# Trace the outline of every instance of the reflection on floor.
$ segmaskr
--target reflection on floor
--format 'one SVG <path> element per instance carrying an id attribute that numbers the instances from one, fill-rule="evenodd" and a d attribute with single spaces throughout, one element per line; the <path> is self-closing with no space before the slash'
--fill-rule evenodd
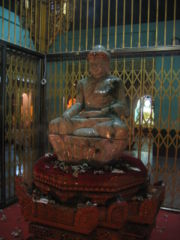
<path id="1" fill-rule="evenodd" d="M 24 175 L 26 171 L 26 175 L 30 174 L 32 171 L 32 164 L 30 159 L 30 162 L 28 158 L 32 159 L 32 153 L 33 151 L 29 148 L 24 148 L 21 146 L 16 146 L 16 149 L 13 144 L 11 145 L 6 144 L 5 149 L 5 173 L 6 191 L 6 195 L 7 203 L 10 199 L 10 201 L 14 199 L 15 193 L 14 177 L 20 175 Z"/>

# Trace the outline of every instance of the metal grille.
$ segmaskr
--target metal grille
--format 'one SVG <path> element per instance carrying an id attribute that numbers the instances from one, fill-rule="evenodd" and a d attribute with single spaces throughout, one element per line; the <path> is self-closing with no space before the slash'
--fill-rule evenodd
<path id="1" fill-rule="evenodd" d="M 0 23 L 2 27 L 0 30 L 0 38 L 12 43 L 42 52 L 58 52 L 79 51 L 91 49 L 95 45 L 100 43 L 107 47 L 107 49 L 133 47 L 166 46 L 171 45 L 175 46 L 179 40 L 178 30 L 179 20 L 178 10 L 180 6 L 178 0 L 166 0 L 162 1 L 156 0 L 149 0 L 145 1 L 139 0 L 60 0 L 13 0 L 0 0 Z"/>
<path id="2" fill-rule="evenodd" d="M 87 50 L 91 49 L 94 45 L 100 44 L 104 45 L 107 49 L 142 47 L 147 47 L 152 46 L 156 47 L 161 46 L 176 45 L 178 40 L 178 31 L 179 19 L 178 10 L 180 6 L 177 0 L 172 1 L 168 0 L 161 1 L 157 0 L 146 0 L 148 1 L 137 0 L 67 0 L 67 6 L 72 9 L 67 16 L 67 21 L 66 19 L 67 26 L 64 31 L 57 32 L 56 26 L 54 29 L 54 37 L 53 41 L 49 41 L 48 47 L 49 51 L 54 53 L 61 52 L 66 52 Z M 60 26 L 59 19 L 55 18 L 53 23 L 49 14 L 47 20 L 47 31 L 48 39 L 51 39 L 50 34 L 55 25 Z M 58 5 L 61 0 L 54 0 L 55 6 Z"/>
<path id="3" fill-rule="evenodd" d="M 4 97 L 5 101 L 2 107 L 4 110 L 4 129 L 5 133 L 4 142 L 4 184 L 3 188 L 5 188 L 4 195 L 4 199 L 6 203 L 13 201 L 15 197 L 15 190 L 14 179 L 16 175 L 22 175 L 27 183 L 31 183 L 32 177 L 32 166 L 38 155 L 38 142 L 37 138 L 38 130 L 37 126 L 38 114 L 37 110 L 38 98 L 37 100 L 38 92 L 39 73 L 38 68 L 39 62 L 38 58 L 32 56 L 24 53 L 11 50 L 7 50 L 6 59 L 6 77 L 4 83 L 5 96 Z"/>
<path id="4" fill-rule="evenodd" d="M 37 0 L 39 1 L 33 0 L 31 1 L 27 0 L 13 0 L 15 1 L 7 0 L 2 0 L 0 3 L 0 23 L 2 27 L 0 30 L 0 39 L 19 45 L 23 47 L 32 49 L 32 50 L 36 49 L 38 51 L 45 51 L 46 29 L 46 25 L 45 21 L 46 17 L 46 3 L 42 0 Z"/>

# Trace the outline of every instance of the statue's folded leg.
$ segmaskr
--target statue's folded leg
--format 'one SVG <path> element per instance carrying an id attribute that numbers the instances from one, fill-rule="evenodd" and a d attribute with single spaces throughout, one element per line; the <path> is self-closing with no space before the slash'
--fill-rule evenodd
<path id="1" fill-rule="evenodd" d="M 77 136 L 92 137 L 98 137 L 99 135 L 94 128 L 90 127 L 91 128 L 82 128 L 76 129 L 73 133 L 73 135 Z"/>
<path id="2" fill-rule="evenodd" d="M 49 124 L 49 134 L 68 134 L 72 133 L 72 124 L 71 122 L 64 119 L 64 118 L 58 117 L 60 118 L 53 119 Z"/>
<path id="3" fill-rule="evenodd" d="M 62 118 L 60 119 L 59 124 L 59 134 L 70 134 L 78 136 L 85 136 L 90 137 L 90 136 L 94 137 L 99 136 L 94 128 L 94 127 L 96 124 L 104 122 L 104 119 L 102 118 L 86 118 L 80 117 L 76 116 L 78 117 L 72 117 L 71 120 L 68 121 Z"/>
<path id="4" fill-rule="evenodd" d="M 58 134 L 59 130 L 59 123 L 61 119 L 62 118 L 57 118 L 52 120 L 51 120 L 49 124 L 49 134 Z"/>
<path id="5" fill-rule="evenodd" d="M 86 119 L 80 118 L 70 118 L 72 119 L 68 121 L 62 118 L 61 117 L 59 124 L 59 134 L 68 134 L 66 135 L 70 134 L 74 135 L 74 133 L 74 131 L 75 133 L 77 129 L 78 130 L 82 128 L 84 129 L 85 128 L 91 128 L 94 124 L 94 122 L 90 120 L 85 118 Z M 82 136 L 82 134 L 81 132 L 80 136 Z M 79 135 L 78 134 L 75 134 L 75 135 Z M 79 131 L 82 132 L 83 132 L 84 131 Z"/>
<path id="6" fill-rule="evenodd" d="M 128 137 L 128 130 L 126 126 L 122 121 L 118 120 L 111 120 L 113 121 L 102 122 L 104 123 L 97 124 L 94 128 L 99 135 L 101 137 L 105 138 L 122 139 L 127 139 Z"/>
<path id="7" fill-rule="evenodd" d="M 67 120 L 63 118 L 62 117 L 59 123 L 59 131 L 58 133 L 63 135 L 66 134 L 72 134 L 73 128 L 73 123 L 69 120 Z"/>

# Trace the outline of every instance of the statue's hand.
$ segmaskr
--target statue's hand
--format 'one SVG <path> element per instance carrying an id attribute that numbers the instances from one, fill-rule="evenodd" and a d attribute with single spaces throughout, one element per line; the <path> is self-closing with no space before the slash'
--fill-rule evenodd
<path id="1" fill-rule="evenodd" d="M 109 107 L 106 107 L 101 109 L 101 114 L 104 115 L 105 115 L 109 113 L 110 109 Z"/>
<path id="2" fill-rule="evenodd" d="M 70 122 L 71 121 L 71 117 L 69 111 L 68 113 L 67 111 L 63 113 L 63 118 L 66 120 L 64 121 L 69 121 Z"/>

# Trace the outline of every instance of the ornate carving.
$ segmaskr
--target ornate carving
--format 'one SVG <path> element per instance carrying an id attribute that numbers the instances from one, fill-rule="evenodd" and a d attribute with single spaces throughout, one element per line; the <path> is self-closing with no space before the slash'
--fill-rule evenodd
<path id="1" fill-rule="evenodd" d="M 120 230 L 123 234 L 125 230 L 127 236 L 129 230 L 126 230 L 126 227 L 129 222 L 136 224 L 141 229 L 141 225 L 145 224 L 150 227 L 154 224 L 155 218 L 162 200 L 162 196 L 164 195 L 164 186 L 160 184 L 156 185 L 150 187 L 145 197 L 135 196 L 131 200 L 123 202 L 121 201 L 115 200 L 108 206 L 98 206 L 79 205 L 72 207 L 67 204 L 66 206 L 61 205 L 49 202 L 43 203 L 37 199 L 32 200 L 31 195 L 27 193 L 26 187 L 23 183 L 19 176 L 16 180 L 16 186 L 17 192 L 22 209 L 24 215 L 29 222 L 34 222 L 48 226 L 51 229 L 55 228 L 62 229 L 75 232 L 76 233 L 82 233 L 91 236 L 91 233 L 99 227 L 103 227 L 103 236 L 107 232 L 109 237 L 109 231 L 121 229 Z M 99 229 L 96 233 L 96 239 L 102 239 L 98 234 Z M 113 234 L 117 235 L 117 230 Z M 117 238 L 112 238 L 113 240 Z"/>
<path id="2" fill-rule="evenodd" d="M 147 180 L 146 170 L 140 160 L 124 155 L 121 160 L 122 165 L 116 167 L 114 163 L 114 169 L 110 167 L 111 170 L 106 170 L 104 169 L 95 171 L 93 167 L 85 172 L 79 172 L 75 177 L 72 171 L 72 167 L 68 165 L 64 167 L 66 170 L 65 172 L 61 169 L 57 167 L 55 168 L 56 157 L 42 157 L 36 164 L 34 168 L 34 183 L 40 190 L 46 194 L 52 192 L 62 201 L 66 201 L 80 194 L 94 202 L 104 204 L 107 200 L 118 196 L 119 194 L 123 199 L 128 199 L 134 195 L 138 191 L 142 188 L 146 187 L 146 178 Z"/>

